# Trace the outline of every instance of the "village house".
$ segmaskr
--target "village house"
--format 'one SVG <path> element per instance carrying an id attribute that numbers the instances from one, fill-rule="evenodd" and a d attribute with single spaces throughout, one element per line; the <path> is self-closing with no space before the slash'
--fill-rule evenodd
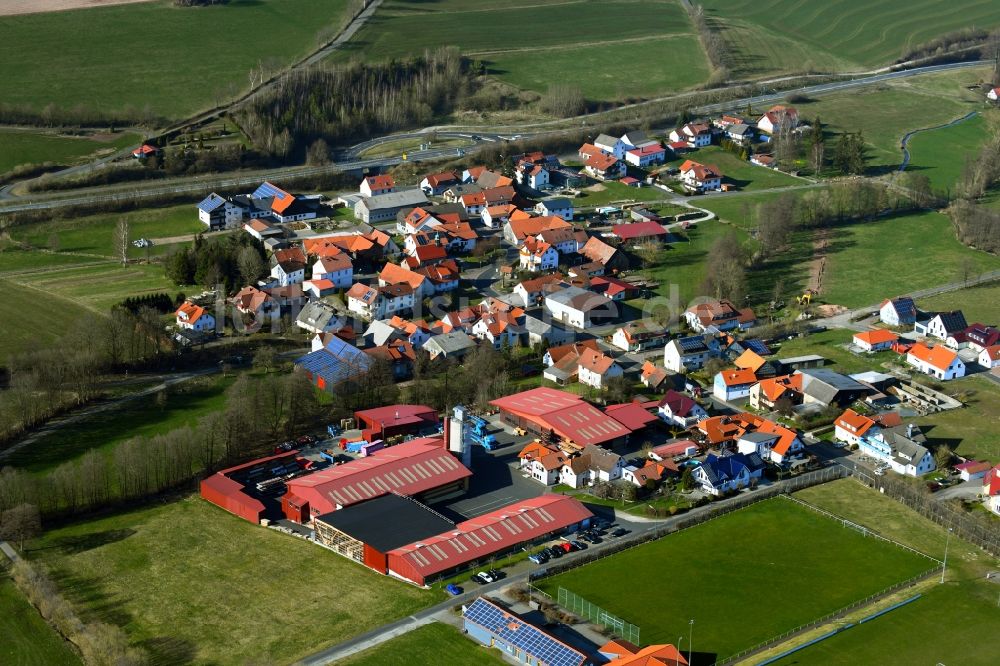
<path id="1" fill-rule="evenodd" d="M 624 162 L 610 155 L 602 153 L 588 154 L 583 161 L 584 166 L 583 171 L 594 178 L 601 180 L 616 180 L 624 177 L 626 172 L 626 166 Z"/>
<path id="2" fill-rule="evenodd" d="M 754 140 L 755 136 L 753 127 L 743 123 L 740 123 L 727 126 L 724 130 L 725 137 L 739 145 L 744 146 L 749 144 Z"/>
<path id="3" fill-rule="evenodd" d="M 860 349 L 869 352 L 874 352 L 890 350 L 899 339 L 897 335 L 885 329 L 873 329 L 873 330 L 856 333 L 853 336 L 853 344 Z"/>
<path id="4" fill-rule="evenodd" d="M 914 332 L 918 334 L 939 339 L 945 341 L 950 337 L 962 331 L 968 327 L 964 314 L 959 310 L 937 313 L 928 320 L 924 321 L 917 321 L 914 325 Z"/>
<path id="5" fill-rule="evenodd" d="M 654 142 L 627 150 L 624 157 L 626 163 L 642 168 L 646 168 L 650 166 L 661 164 L 666 160 L 666 150 L 659 142 Z"/>
<path id="6" fill-rule="evenodd" d="M 276 318 L 280 316 L 280 305 L 271 295 L 252 286 L 245 286 L 231 300 L 239 313 L 252 317 L 256 321 L 261 323 L 267 318 Z"/>
<path id="7" fill-rule="evenodd" d="M 802 384 L 803 374 L 794 374 L 762 379 L 750 389 L 749 402 L 754 409 L 772 410 L 777 408 L 779 401 L 787 401 L 787 404 L 793 407 L 803 403 Z"/>
<path id="8" fill-rule="evenodd" d="M 985 504 L 987 508 L 995 514 L 1000 515 L 1000 463 L 986 473 L 983 478 L 982 494 L 985 498 Z"/>
<path id="9" fill-rule="evenodd" d="M 527 238 L 519 251 L 519 264 L 521 269 L 533 273 L 553 270 L 559 266 L 559 252 L 550 244 L 534 238 Z"/>
<path id="10" fill-rule="evenodd" d="M 311 276 L 313 280 L 329 280 L 337 288 L 348 289 L 353 283 L 353 264 L 346 254 L 340 253 L 332 256 L 321 257 L 311 266 Z"/>
<path id="11" fill-rule="evenodd" d="M 503 226 L 503 240 L 517 248 L 527 237 L 536 237 L 544 231 L 559 229 L 573 229 L 571 225 L 560 217 L 556 216 L 532 217 L 523 217 L 512 215 Z"/>
<path id="12" fill-rule="evenodd" d="M 525 161 L 518 164 L 515 170 L 515 178 L 519 185 L 540 191 L 548 188 L 550 184 L 550 174 L 548 169 L 543 165 Z"/>
<path id="13" fill-rule="evenodd" d="M 702 491 L 715 496 L 749 487 L 752 480 L 759 480 L 762 475 L 764 464 L 760 457 L 755 454 L 745 455 L 739 453 L 721 457 L 709 453 L 702 464 L 695 467 L 692 475 L 696 483 L 700 485 Z"/>
<path id="14" fill-rule="evenodd" d="M 564 462 L 560 470 L 559 482 L 576 489 L 587 487 L 599 483 L 609 483 L 620 479 L 625 465 L 624 459 L 619 455 L 601 447 L 593 445 L 586 445 L 579 455 L 573 456 Z"/>
<path id="15" fill-rule="evenodd" d="M 887 413 L 873 419 L 848 409 L 835 422 L 834 438 L 846 443 L 858 446 L 863 453 L 880 461 L 897 473 L 910 476 L 921 476 L 934 470 L 936 465 L 933 457 L 926 447 L 926 438 L 917 426 L 911 424 L 903 425 L 897 413 Z"/>
<path id="16" fill-rule="evenodd" d="M 907 327 L 912 326 L 916 323 L 917 309 L 912 299 L 908 297 L 900 297 L 893 299 L 885 300 L 881 305 L 879 311 L 879 317 L 881 322 L 890 326 L 899 327 Z"/>
<path id="17" fill-rule="evenodd" d="M 679 170 L 681 180 L 685 187 L 690 190 L 703 192 L 722 189 L 722 175 L 718 168 L 714 166 L 701 164 L 692 160 L 686 160 L 681 166 Z"/>
<path id="18" fill-rule="evenodd" d="M 708 417 L 708 413 L 693 399 L 671 388 L 664 395 L 657 405 L 659 415 L 666 423 L 678 426 L 685 429 L 692 427 L 702 420 Z"/>
<path id="19" fill-rule="evenodd" d="M 507 204 L 505 205 L 489 206 L 481 212 L 481 221 L 487 227 L 493 229 L 501 228 L 510 219 L 512 215 L 519 215 L 522 219 L 532 217 L 529 213 L 520 210 L 513 204 Z"/>
<path id="20" fill-rule="evenodd" d="M 515 286 L 512 293 L 517 296 L 523 306 L 530 307 L 541 303 L 547 293 L 559 290 L 563 288 L 562 282 L 564 278 L 561 274 L 555 274 L 547 275 L 532 279 L 523 281 Z"/>
<path id="21" fill-rule="evenodd" d="M 641 369 L 640 380 L 644 387 L 654 390 L 659 390 L 666 386 L 669 374 L 665 368 L 656 365 L 651 361 L 646 360 Z"/>
<path id="22" fill-rule="evenodd" d="M 216 322 L 215 317 L 204 308 L 189 301 L 185 301 L 175 312 L 175 320 L 178 328 L 200 332 L 213 331 L 216 326 Z"/>
<path id="23" fill-rule="evenodd" d="M 588 328 L 597 321 L 606 322 L 617 318 L 618 314 L 618 309 L 614 302 L 603 296 L 574 286 L 570 286 L 544 296 L 544 306 L 554 320 L 563 324 L 580 329 Z"/>
<path id="24" fill-rule="evenodd" d="M 596 389 L 602 389 L 606 387 L 609 380 L 623 376 L 623 369 L 615 362 L 613 358 L 601 352 L 586 348 L 581 354 L 578 363 L 578 379 L 580 383 Z"/>
<path id="25" fill-rule="evenodd" d="M 578 376 L 580 358 L 585 351 L 598 352 L 597 340 L 593 339 L 551 347 L 544 353 L 542 360 L 544 365 L 543 378 L 560 385 L 564 385 L 570 382 L 573 378 Z"/>
<path id="26" fill-rule="evenodd" d="M 795 129 L 799 123 L 798 111 L 793 107 L 788 107 L 781 105 L 774 105 L 759 118 L 757 125 L 758 129 L 770 135 L 786 130 Z"/>
<path id="27" fill-rule="evenodd" d="M 453 172 L 442 172 L 427 175 L 420 183 L 421 190 L 428 196 L 440 196 L 449 188 L 459 183 L 459 176 Z"/>
<path id="28" fill-rule="evenodd" d="M 908 351 L 906 357 L 907 363 L 919 371 L 942 380 L 949 380 L 964 377 L 966 370 L 964 363 L 957 353 L 941 345 L 930 347 L 922 343 L 915 343 Z"/>
<path id="29" fill-rule="evenodd" d="M 425 205 L 429 202 L 423 191 L 418 188 L 400 190 L 361 198 L 355 205 L 354 212 L 356 218 L 367 224 L 371 224 L 396 219 L 398 213 L 406 209 Z"/>
<path id="30" fill-rule="evenodd" d="M 1000 367 L 1000 345 L 994 345 L 981 351 L 978 357 L 978 364 L 985 368 L 990 369 Z"/>
<path id="31" fill-rule="evenodd" d="M 243 208 L 213 192 L 197 205 L 199 218 L 209 231 L 215 231 L 225 229 L 237 229 L 243 221 Z"/>
<path id="32" fill-rule="evenodd" d="M 707 146 L 712 143 L 713 134 L 711 126 L 705 123 L 688 123 L 681 127 L 671 131 L 669 137 L 671 142 L 684 142 L 690 148 L 699 148 Z"/>
<path id="33" fill-rule="evenodd" d="M 677 338 L 667 343 L 664 350 L 664 367 L 671 372 L 684 373 L 700 369 L 704 366 L 708 359 L 719 355 L 719 345 L 716 339 L 700 335 Z"/>
<path id="34" fill-rule="evenodd" d="M 593 145 L 601 152 L 606 155 L 611 156 L 619 160 L 623 159 L 626 148 L 626 144 L 620 138 L 616 138 L 606 134 L 600 134 L 594 141 Z"/>
<path id="35" fill-rule="evenodd" d="M 548 487 L 559 483 L 561 469 L 569 459 L 568 455 L 555 446 L 547 446 L 536 440 L 526 445 L 518 455 L 520 469 L 525 472 L 533 479 Z"/>
<path id="36" fill-rule="evenodd" d="M 391 175 L 378 175 L 365 177 L 361 182 L 359 188 L 359 192 L 362 196 L 369 197 L 391 193 L 396 190 L 395 182 Z"/>
<path id="37" fill-rule="evenodd" d="M 604 276 L 594 276 L 590 278 L 589 290 L 595 293 L 601 294 L 615 301 L 622 301 L 638 295 L 639 289 L 633 285 L 617 278 Z"/>
<path id="38" fill-rule="evenodd" d="M 613 346 L 625 352 L 639 352 L 662 345 L 669 334 L 667 330 L 656 328 L 648 331 L 640 322 L 631 322 L 615 330 L 610 341 Z"/>
<path id="39" fill-rule="evenodd" d="M 1000 330 L 994 327 L 985 325 L 977 322 L 970 325 L 961 331 L 950 335 L 946 341 L 946 345 L 953 349 L 969 349 L 976 352 L 980 352 L 989 347 L 1000 344 Z"/>
<path id="40" fill-rule="evenodd" d="M 315 334 L 330 333 L 338 333 L 348 326 L 348 319 L 339 313 L 331 306 L 323 302 L 315 301 L 307 304 L 300 310 L 295 322 L 298 327 L 304 330 Z"/>
<path id="41" fill-rule="evenodd" d="M 727 401 L 749 397 L 751 387 L 759 380 L 751 369 L 727 369 L 716 373 L 713 383 L 713 394 L 718 400 Z"/>
<path id="42" fill-rule="evenodd" d="M 688 308 L 684 314 L 687 323 L 695 332 L 719 332 L 737 329 L 748 329 L 757 321 L 752 309 L 747 308 L 739 310 L 728 300 L 718 300 L 710 299 Z"/>
<path id="43" fill-rule="evenodd" d="M 367 320 L 378 319 L 384 319 L 397 313 L 411 312 L 414 306 L 415 298 L 414 290 L 407 283 L 401 283 L 376 287 L 356 283 L 346 293 L 347 304 L 349 310 L 356 313 Z"/>
<path id="44" fill-rule="evenodd" d="M 477 345 L 475 340 L 462 330 L 456 330 L 447 333 L 443 333 L 432 336 L 423 346 L 432 361 L 438 358 L 461 358 Z"/>
<path id="45" fill-rule="evenodd" d="M 574 207 L 570 199 L 563 197 L 546 199 L 538 202 L 534 207 L 534 211 L 542 216 L 557 216 L 568 222 L 573 221 L 574 211 Z"/>

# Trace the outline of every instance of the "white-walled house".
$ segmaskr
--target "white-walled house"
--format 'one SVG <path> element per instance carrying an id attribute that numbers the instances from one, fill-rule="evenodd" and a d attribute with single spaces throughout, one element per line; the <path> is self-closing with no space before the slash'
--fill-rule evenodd
<path id="1" fill-rule="evenodd" d="M 697 424 L 700 420 L 708 418 L 708 413 L 693 399 L 671 388 L 658 403 L 658 413 L 663 420 L 670 424 L 675 424 L 683 428 L 690 428 Z"/>
<path id="2" fill-rule="evenodd" d="M 879 317 L 881 322 L 888 325 L 898 327 L 906 327 L 913 326 L 916 321 L 916 307 L 912 299 L 908 297 L 900 297 L 898 298 L 885 300 L 880 307 L 879 312 Z"/>
<path id="3" fill-rule="evenodd" d="M 544 294 L 544 307 L 550 314 L 554 321 L 581 329 L 591 326 L 595 316 L 603 315 L 608 318 L 617 315 L 617 306 L 609 299 L 601 295 L 574 286 L 570 286 L 555 292 Z"/>
<path id="4" fill-rule="evenodd" d="M 363 179 L 358 190 L 363 196 L 368 197 L 391 193 L 395 191 L 395 182 L 391 175 L 378 175 L 374 176 L 369 176 Z"/>
<path id="5" fill-rule="evenodd" d="M 719 457 L 713 454 L 709 454 L 701 465 L 694 468 L 692 475 L 703 491 L 714 496 L 748 487 L 753 479 L 758 479 L 762 476 L 763 462 L 756 454 L 747 455 L 738 453 L 729 456 Z"/>
<path id="6" fill-rule="evenodd" d="M 721 190 L 721 184 L 722 174 L 716 167 L 709 165 L 704 165 L 687 159 L 680 167 L 680 173 L 681 179 L 685 186 L 693 190 L 702 191 Z"/>
<path id="7" fill-rule="evenodd" d="M 968 327 L 964 314 L 959 309 L 954 311 L 937 313 L 927 321 L 922 321 L 914 323 L 914 331 L 918 334 L 936 338 L 944 341 L 953 335 L 962 331 Z"/>
<path id="8" fill-rule="evenodd" d="M 553 270 L 559 266 L 559 252 L 549 243 L 533 238 L 527 238 L 519 251 L 519 264 L 521 269 L 532 273 Z"/>
<path id="9" fill-rule="evenodd" d="M 330 257 L 324 257 L 317 260 L 311 267 L 311 277 L 315 280 L 329 279 L 337 288 L 349 289 L 353 282 L 353 265 L 349 257 L 344 253 Z"/>
<path id="10" fill-rule="evenodd" d="M 557 216 L 566 221 L 571 222 L 574 216 L 574 207 L 570 199 L 562 197 L 543 200 L 537 203 L 534 208 L 535 212 L 542 216 Z"/>
<path id="11" fill-rule="evenodd" d="M 239 228 L 243 220 L 243 208 L 213 192 L 198 204 L 199 219 L 210 231 Z"/>
<path id="12" fill-rule="evenodd" d="M 201 332 L 214 330 L 216 323 L 215 317 L 204 309 L 204 307 L 194 304 L 189 301 L 185 301 L 176 311 L 176 323 L 179 328 Z"/>
<path id="13" fill-rule="evenodd" d="M 664 349 L 664 367 L 675 373 L 679 373 L 697 370 L 703 367 L 708 359 L 719 354 L 718 342 L 713 338 L 706 341 L 705 336 L 697 335 L 678 338 L 667 343 Z"/>
<path id="14" fill-rule="evenodd" d="M 966 372 L 965 364 L 955 351 L 949 349 L 942 345 L 937 345 L 933 347 L 929 347 L 920 342 L 912 346 L 906 356 L 907 363 L 919 371 L 941 380 L 949 380 L 964 377 Z"/>
<path id="15" fill-rule="evenodd" d="M 626 145 L 621 139 L 605 134 L 600 134 L 594 141 L 593 145 L 606 154 L 614 157 L 619 160 L 623 160 L 626 149 Z"/>
<path id="16" fill-rule="evenodd" d="M 986 348 L 981 351 L 978 358 L 978 364 L 988 369 L 1000 367 L 1000 345 L 995 345 Z"/>
<path id="17" fill-rule="evenodd" d="M 578 362 L 578 381 L 583 384 L 598 389 L 606 387 L 609 380 L 623 375 L 623 369 L 610 356 L 586 347 L 581 353 Z"/>
<path id="18" fill-rule="evenodd" d="M 279 286 L 285 287 L 290 285 L 302 283 L 305 277 L 305 265 L 298 261 L 292 260 L 286 260 L 275 264 L 272 268 L 270 274 L 277 282 Z"/>

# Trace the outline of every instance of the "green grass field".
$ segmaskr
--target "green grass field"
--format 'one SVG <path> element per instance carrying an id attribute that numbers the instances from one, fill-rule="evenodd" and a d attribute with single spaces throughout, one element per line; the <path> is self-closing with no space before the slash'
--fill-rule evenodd
<path id="1" fill-rule="evenodd" d="M 925 429 L 925 433 L 932 444 L 946 443 L 963 457 L 1000 462 L 1000 440 L 996 437 L 1000 429 L 1000 386 L 982 377 L 970 377 L 956 382 L 946 383 L 946 391 L 953 394 L 959 392 L 964 393 L 960 397 L 967 407 L 935 413 L 914 420 Z"/>
<path id="2" fill-rule="evenodd" d="M 0 365 L 4 365 L 9 354 L 35 349 L 41 344 L 51 343 L 66 332 L 72 323 L 88 315 L 87 310 L 80 306 L 57 297 L 24 287 L 8 280 L 0 280 L 0 290 L 3 294 L 0 304 L 0 321 L 4 322 L 3 333 L 0 337 Z"/>
<path id="3" fill-rule="evenodd" d="M 110 263 L 104 263 L 98 265 L 54 270 L 28 275 L 16 275 L 9 278 L 13 282 L 29 284 L 38 290 L 71 300 L 95 311 L 106 312 L 115 304 L 130 296 L 138 296 L 162 292 L 173 294 L 179 289 L 165 277 L 162 266 L 154 264 L 130 264 L 126 266 Z"/>
<path id="4" fill-rule="evenodd" d="M 15 227 L 12 234 L 13 239 L 40 248 L 48 248 L 54 233 L 58 241 L 58 252 L 93 254 L 113 258 L 115 254 L 113 238 L 118 220 L 125 219 L 129 225 L 129 235 L 131 239 L 143 238 L 156 239 L 184 236 L 204 231 L 206 227 L 198 220 L 195 208 L 190 204 L 169 207 L 146 209 L 125 213 L 105 214 L 71 218 L 61 218 Z M 145 250 L 130 246 L 130 256 L 136 258 L 145 257 Z"/>
<path id="5" fill-rule="evenodd" d="M 134 399 L 108 411 L 100 412 L 70 429 L 71 435 L 62 430 L 43 436 L 30 446 L 22 449 L 6 459 L 4 463 L 34 472 L 43 472 L 82 455 L 92 449 L 110 451 L 118 443 L 137 436 L 149 437 L 186 426 L 194 426 L 203 415 L 222 409 L 225 403 L 225 391 L 234 379 L 214 376 L 188 382 L 166 393 L 166 399 L 161 406 L 154 395 Z"/>
<path id="6" fill-rule="evenodd" d="M 854 307 L 876 304 L 885 298 L 951 281 L 961 280 L 965 262 L 969 262 L 974 274 L 1000 268 L 1000 258 L 968 248 L 957 240 L 949 219 L 938 212 L 920 212 L 881 219 L 868 223 L 857 223 L 838 229 L 834 235 L 822 292 L 822 301 Z"/>
<path id="7" fill-rule="evenodd" d="M 68 644 L 47 624 L 16 587 L 9 577 L 5 563 L 0 568 L 0 662 L 8 666 L 43 666 L 81 664 L 80 659 Z"/>
<path id="8" fill-rule="evenodd" d="M 842 346 L 851 343 L 853 331 L 842 329 L 831 329 L 826 331 L 783 342 L 776 353 L 779 358 L 787 358 L 806 355 L 817 354 L 829 359 L 835 365 L 837 370 L 850 374 L 881 368 L 881 364 L 898 359 L 898 355 L 892 352 L 882 352 L 870 355 L 855 355 Z"/>
<path id="9" fill-rule="evenodd" d="M 916 602 L 801 651 L 777 663 L 786 666 L 797 664 L 819 665 L 850 664 L 925 663 L 985 665 L 996 662 L 992 655 L 982 649 L 982 636 L 994 634 L 1000 620 L 1000 607 L 996 604 L 1000 587 L 985 581 L 985 571 L 995 570 L 995 562 L 983 552 L 960 540 L 952 538 L 948 554 L 949 570 L 946 585 L 935 585 Z M 908 509 L 903 505 L 850 479 L 844 479 L 798 491 L 796 496 L 938 558 L 944 555 L 946 536 L 943 528 Z"/>
<path id="10" fill-rule="evenodd" d="M 574 208 L 578 210 L 582 208 L 607 205 L 614 203 L 638 201 L 643 202 L 666 201 L 667 195 L 657 188 L 643 186 L 638 188 L 628 186 L 616 181 L 609 181 L 593 186 L 601 189 L 583 189 L 581 195 L 573 200 Z"/>
<path id="11" fill-rule="evenodd" d="M 50 162 L 57 164 L 72 164 L 86 157 L 110 153 L 140 141 L 140 135 L 129 133 L 119 133 L 103 136 L 99 138 L 74 136 L 39 130 L 35 131 L 7 129 L 0 129 L 0 174 L 21 164 L 39 164 Z"/>
<path id="12" fill-rule="evenodd" d="M 121 625 L 133 640 L 152 654 L 151 663 L 247 664 L 265 655 L 271 663 L 289 663 L 315 651 L 411 613 L 437 599 L 435 595 L 375 573 L 336 554 L 300 540 L 250 524 L 194 496 L 182 500 L 52 530 L 30 545 L 28 556 L 44 565 L 84 617 Z M 307 622 L 308 629 L 288 630 L 291 617 Z"/>
<path id="13" fill-rule="evenodd" d="M 807 184 L 804 180 L 778 171 L 755 165 L 741 159 L 736 155 L 718 146 L 707 146 L 685 154 L 667 163 L 678 167 L 687 159 L 718 167 L 723 175 L 723 182 L 730 184 L 742 190 L 761 190 L 779 187 Z"/>
<path id="14" fill-rule="evenodd" d="M 25 250 L 15 246 L 11 246 L 0 251 L 0 275 L 9 275 L 39 270 L 106 262 L 104 258 L 98 256 L 73 254 L 64 252 L 60 253 L 36 250 Z"/>
<path id="15" fill-rule="evenodd" d="M 929 569 L 932 562 L 908 551 L 870 539 L 789 501 L 776 498 L 537 583 L 552 596 L 562 586 L 641 627 L 643 643 L 671 642 L 687 632 L 688 619 L 695 619 L 694 651 L 713 653 L 723 658 Z M 640 585 L 627 585 L 629 581 L 641 581 Z"/>
<path id="16" fill-rule="evenodd" d="M 995 325 L 1000 324 L 1000 282 L 986 285 L 973 287 L 918 300 L 917 305 L 925 311 L 945 311 L 955 309 L 961 309 L 969 323 L 980 322 L 989 325 Z"/>
<path id="17" fill-rule="evenodd" d="M 499 665 L 508 663 L 501 657 L 499 652 L 484 647 L 462 635 L 460 631 L 453 626 L 434 622 L 420 627 L 380 645 L 337 662 L 338 666 L 409 666 L 413 664 L 433 664 L 437 666 L 465 666 L 469 664 Z"/>
<path id="18" fill-rule="evenodd" d="M 952 191 L 961 176 L 967 160 L 976 156 L 988 138 L 987 124 L 981 114 L 953 126 L 919 133 L 912 136 L 908 143 L 911 160 L 906 171 L 928 175 L 932 186 L 936 191 Z"/>
<path id="19" fill-rule="evenodd" d="M 842 69 L 886 65 L 903 55 L 904 51 L 950 32 L 974 25 L 983 28 L 1000 25 L 1000 6 L 981 0 L 961 0 L 946 4 L 931 0 L 916 0 L 906 3 L 872 3 L 861 0 L 843 0 L 833 3 L 816 3 L 797 0 L 771 0 L 767 3 L 748 0 L 706 0 L 703 4 L 710 19 L 721 23 L 723 28 L 733 25 L 753 38 L 739 37 L 730 41 L 737 52 L 737 71 L 761 72 Z M 799 47 L 789 52 L 785 45 L 790 43 Z M 774 40 L 778 41 L 778 48 L 767 45 Z M 830 67 L 838 62 L 844 63 L 841 67 Z"/>
<path id="20" fill-rule="evenodd" d="M 465 0 L 443 0 L 431 3 L 402 0 L 388 0 L 349 44 L 331 56 L 337 63 L 353 59 L 374 60 L 403 57 L 443 46 L 457 46 L 467 57 L 485 63 L 489 73 L 520 88 L 544 93 L 552 83 L 567 83 L 580 89 L 589 100 L 617 100 L 653 96 L 699 84 L 708 76 L 708 65 L 684 10 L 676 3 L 657 0 L 514 0 L 486 5 Z"/>
<path id="21" fill-rule="evenodd" d="M 79 105 L 103 112 L 123 112 L 126 108 L 175 119 L 231 98 L 248 86 L 248 72 L 262 62 L 269 73 L 316 49 L 320 32 L 332 37 L 331 30 L 342 24 L 347 0 L 234 0 L 223 6 L 179 9 L 167 0 L 156 2 L 6 17 L 0 18 L 0 43 L 4 44 L 0 67 L 0 99 L 9 104 L 41 110 L 49 103 L 69 110 Z"/>

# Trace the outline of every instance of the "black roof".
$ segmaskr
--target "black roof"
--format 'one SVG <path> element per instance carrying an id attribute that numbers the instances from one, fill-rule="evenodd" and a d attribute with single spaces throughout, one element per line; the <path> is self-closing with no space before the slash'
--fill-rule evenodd
<path id="1" fill-rule="evenodd" d="M 353 538 L 363 542 L 383 553 L 455 529 L 453 523 L 434 511 L 414 500 L 391 493 L 320 516 L 315 519 L 324 523 Z"/>
<path id="2" fill-rule="evenodd" d="M 944 329 L 949 333 L 960 331 L 968 327 L 963 312 L 960 310 L 954 310 L 956 311 L 944 312 L 939 313 Z"/>

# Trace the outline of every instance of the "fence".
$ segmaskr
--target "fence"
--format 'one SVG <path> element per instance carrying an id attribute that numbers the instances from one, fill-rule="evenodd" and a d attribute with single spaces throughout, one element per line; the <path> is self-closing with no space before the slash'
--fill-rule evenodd
<path id="1" fill-rule="evenodd" d="M 925 579 L 938 573 L 937 566 L 905 581 L 893 585 L 881 591 L 852 603 L 826 615 L 775 636 L 754 646 L 715 662 L 715 666 L 723 666 L 734 663 L 752 654 L 777 644 L 793 636 L 843 616 L 852 611 L 869 605 L 882 598 L 918 583 Z M 877 614 L 873 614 L 865 618 L 865 620 L 874 618 Z"/>
<path id="2" fill-rule="evenodd" d="M 844 526 L 858 531 L 867 537 L 872 537 L 891 544 L 926 558 L 934 562 L 939 565 L 943 565 L 942 561 L 907 545 L 886 537 L 876 532 L 865 526 L 856 523 L 797 498 L 790 495 L 784 495 L 783 497 L 800 505 L 810 509 L 843 524 Z"/>
<path id="3" fill-rule="evenodd" d="M 589 621 L 609 628 L 618 636 L 635 644 L 639 644 L 640 632 L 639 627 L 621 618 L 590 602 L 569 590 L 559 586 L 557 600 L 560 606 Z"/>
<path id="4" fill-rule="evenodd" d="M 957 536 L 981 548 L 993 556 L 1000 556 L 1000 530 L 985 521 L 977 520 L 977 516 L 965 514 L 924 493 L 922 488 L 916 487 L 907 482 L 887 477 L 875 477 L 867 474 L 860 470 L 856 470 L 853 475 L 857 481 L 888 496 L 941 526 L 951 530 Z"/>

